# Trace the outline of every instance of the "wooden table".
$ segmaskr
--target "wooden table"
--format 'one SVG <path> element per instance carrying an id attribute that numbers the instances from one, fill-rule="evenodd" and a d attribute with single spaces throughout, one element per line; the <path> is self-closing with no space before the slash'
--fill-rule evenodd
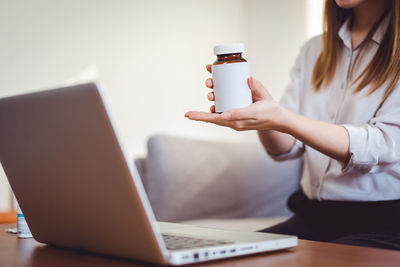
<path id="1" fill-rule="evenodd" d="M 298 247 L 285 251 L 265 253 L 252 256 L 248 256 L 193 265 L 197 266 L 276 266 L 283 267 L 287 266 L 328 267 L 332 266 L 339 267 L 344 267 L 348 266 L 355 267 L 359 266 L 368 267 L 400 266 L 400 251 L 386 250 L 343 245 L 319 242 L 300 240 Z M 111 266 L 115 267 L 130 266 L 150 266 L 143 263 L 123 259 L 119 259 L 82 252 L 51 247 L 38 243 L 33 239 L 19 239 L 13 234 L 6 233 L 4 229 L 11 227 L 15 227 L 15 225 L 0 225 L 0 267 L 6 267 L 27 266 L 31 267 L 42 266 L 56 267 L 63 266 L 73 267 L 88 266 Z"/>

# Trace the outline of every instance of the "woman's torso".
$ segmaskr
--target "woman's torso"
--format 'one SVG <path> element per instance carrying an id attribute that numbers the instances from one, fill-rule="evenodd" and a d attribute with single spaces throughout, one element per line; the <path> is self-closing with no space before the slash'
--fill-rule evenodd
<path id="1" fill-rule="evenodd" d="M 330 123 L 340 125 L 346 124 L 358 127 L 368 127 L 380 106 L 386 88 L 380 88 L 370 95 L 366 94 L 368 87 L 357 93 L 353 93 L 356 86 L 351 81 L 361 73 L 372 59 L 379 46 L 387 26 L 387 20 L 384 20 L 371 40 L 366 40 L 368 42 L 361 52 L 351 78 L 351 69 L 360 50 L 358 47 L 351 49 L 351 34 L 346 24 L 341 28 L 339 35 L 343 42 L 343 47 L 340 54 L 335 76 L 332 82 L 325 88 L 315 92 L 312 86 L 312 74 L 315 63 L 321 51 L 322 41 L 321 35 L 312 39 L 303 47 L 299 64 L 300 74 L 298 79 L 293 86 L 299 87 L 298 99 L 299 103 L 297 108 L 299 113 L 311 118 Z M 305 145 L 304 160 L 304 169 L 301 184 L 304 191 L 308 197 L 314 199 L 362 201 L 372 201 L 379 200 L 400 199 L 400 164 L 394 164 L 385 171 L 356 171 L 344 171 L 345 166 L 333 159 Z"/>

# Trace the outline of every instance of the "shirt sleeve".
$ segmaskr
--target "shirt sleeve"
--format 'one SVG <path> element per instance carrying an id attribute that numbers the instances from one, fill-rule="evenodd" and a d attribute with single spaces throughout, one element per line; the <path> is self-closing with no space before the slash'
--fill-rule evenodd
<path id="1" fill-rule="evenodd" d="M 280 105 L 289 110 L 296 113 L 300 113 L 301 99 L 302 92 L 304 88 L 304 76 L 303 78 L 304 69 L 303 64 L 304 66 L 305 49 L 306 51 L 307 44 L 302 47 L 293 67 L 290 72 L 290 76 L 291 80 L 286 89 L 280 100 Z M 296 142 L 289 152 L 281 154 L 274 154 L 268 153 L 273 160 L 279 161 L 283 161 L 297 158 L 301 157 L 305 150 L 304 144 L 300 141 L 296 139 Z"/>
<path id="2" fill-rule="evenodd" d="M 385 171 L 400 163 L 400 86 L 398 83 L 394 90 L 377 111 L 376 114 L 367 124 L 359 126 L 349 125 L 341 125 L 348 131 L 350 139 L 350 145 L 349 149 L 351 158 L 347 164 L 342 170 L 344 172 L 375 173 Z"/>
<path id="3" fill-rule="evenodd" d="M 305 147 L 304 149 L 304 145 L 301 141 L 297 140 L 296 141 L 294 145 L 289 152 L 288 152 L 281 154 L 272 154 L 268 152 L 269 156 L 276 161 L 283 161 L 298 158 L 304 153 Z"/>

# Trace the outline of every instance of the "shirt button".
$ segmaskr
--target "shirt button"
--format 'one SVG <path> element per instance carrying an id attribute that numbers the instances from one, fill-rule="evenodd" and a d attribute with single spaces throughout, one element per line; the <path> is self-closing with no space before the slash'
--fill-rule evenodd
<path id="1" fill-rule="evenodd" d="M 341 89 L 344 89 L 344 82 L 342 82 L 340 86 Z"/>
<path id="2" fill-rule="evenodd" d="M 329 114 L 331 115 L 329 115 L 331 120 L 333 121 L 335 117 L 335 115 L 332 111 L 332 113 Z"/>

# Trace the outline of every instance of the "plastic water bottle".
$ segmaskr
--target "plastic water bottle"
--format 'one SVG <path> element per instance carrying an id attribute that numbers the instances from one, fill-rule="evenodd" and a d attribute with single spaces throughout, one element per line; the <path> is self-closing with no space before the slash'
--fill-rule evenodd
<path id="1" fill-rule="evenodd" d="M 32 238 L 32 235 L 29 228 L 27 224 L 24 216 L 18 204 L 17 213 L 17 234 L 18 238 Z"/>

